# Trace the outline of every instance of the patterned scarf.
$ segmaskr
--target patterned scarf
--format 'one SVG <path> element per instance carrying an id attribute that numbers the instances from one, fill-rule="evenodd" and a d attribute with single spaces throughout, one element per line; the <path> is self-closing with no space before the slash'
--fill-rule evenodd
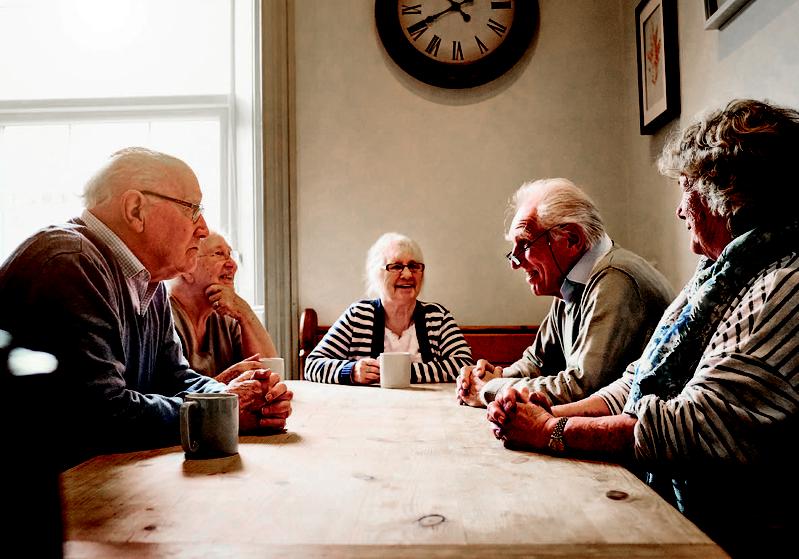
<path id="1" fill-rule="evenodd" d="M 705 258 L 701 260 L 695 274 L 683 290 L 687 299 L 685 304 L 664 315 L 649 342 L 636 368 L 627 406 L 636 403 L 643 395 L 652 394 L 664 399 L 671 399 L 678 395 L 692 377 L 702 355 L 724 314 L 740 291 L 763 269 L 799 247 L 799 220 L 786 226 L 767 228 L 755 228 L 737 237 L 727 245 L 715 262 Z"/>

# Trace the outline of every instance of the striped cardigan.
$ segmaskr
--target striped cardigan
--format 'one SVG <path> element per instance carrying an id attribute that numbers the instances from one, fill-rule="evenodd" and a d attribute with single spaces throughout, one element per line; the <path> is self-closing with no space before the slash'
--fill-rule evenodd
<path id="1" fill-rule="evenodd" d="M 381 302 L 377 300 L 360 300 L 351 305 L 331 327 L 307 359 L 305 369 L 305 379 L 317 382 L 352 384 L 352 371 L 357 360 L 366 357 L 377 358 L 383 350 L 385 312 Z M 440 304 L 417 301 L 413 317 L 423 363 L 412 363 L 411 379 L 412 383 L 454 382 L 462 366 L 474 364 L 470 349 L 450 312 Z"/>
<path id="2" fill-rule="evenodd" d="M 623 411 L 639 418 L 635 433 L 635 454 L 643 462 L 664 461 L 677 464 L 700 457 L 743 464 L 758 462 L 763 452 L 762 437 L 770 430 L 799 417 L 799 271 L 799 256 L 793 254 L 763 269 L 738 295 L 727 310 L 698 364 L 693 376 L 676 398 L 665 401 L 653 395 L 643 396 L 635 405 L 627 401 L 635 364 L 630 365 L 622 378 L 597 392 L 615 415 Z M 671 306 L 682 305 L 686 299 L 683 291 Z"/>
<path id="3" fill-rule="evenodd" d="M 796 480 L 797 462 L 794 450 L 799 432 L 799 255 L 792 254 L 765 268 L 744 287 L 729 306 L 699 361 L 692 377 L 677 396 L 667 401 L 650 394 L 633 403 L 628 399 L 635 363 L 628 367 L 623 377 L 596 393 L 608 406 L 612 414 L 628 413 L 638 417 L 634 435 L 634 456 L 641 467 L 660 478 L 648 480 L 663 496 L 677 501 L 673 503 L 713 539 L 744 557 L 784 556 L 785 545 L 795 545 L 794 533 L 799 522 L 799 485 Z M 686 298 L 683 292 L 673 304 L 682 305 Z"/>

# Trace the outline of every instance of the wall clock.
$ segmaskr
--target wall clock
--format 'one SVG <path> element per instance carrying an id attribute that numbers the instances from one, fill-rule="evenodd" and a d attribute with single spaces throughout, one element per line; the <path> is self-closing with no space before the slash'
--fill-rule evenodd
<path id="1" fill-rule="evenodd" d="M 431 85 L 447 88 L 468 88 L 484 84 L 495 79 L 510 69 L 523 55 L 530 44 L 536 30 L 538 13 L 536 0 L 375 0 L 376 25 L 381 40 L 388 54 L 401 68 L 412 76 Z"/>

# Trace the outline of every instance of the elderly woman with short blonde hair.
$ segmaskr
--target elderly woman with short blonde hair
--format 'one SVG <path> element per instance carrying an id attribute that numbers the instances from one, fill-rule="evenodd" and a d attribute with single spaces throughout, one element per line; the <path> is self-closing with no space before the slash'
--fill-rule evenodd
<path id="1" fill-rule="evenodd" d="M 399 233 L 386 233 L 379 238 L 367 253 L 366 268 L 367 294 L 375 298 L 356 301 L 343 313 L 308 357 L 305 370 L 305 378 L 312 381 L 345 384 L 372 384 L 380 381 L 379 354 L 385 351 L 404 351 L 411 354 L 411 383 L 453 382 L 462 366 L 473 363 L 470 349 L 450 312 L 439 304 L 419 301 L 418 296 L 423 285 L 425 266 L 421 249 L 415 241 Z"/>

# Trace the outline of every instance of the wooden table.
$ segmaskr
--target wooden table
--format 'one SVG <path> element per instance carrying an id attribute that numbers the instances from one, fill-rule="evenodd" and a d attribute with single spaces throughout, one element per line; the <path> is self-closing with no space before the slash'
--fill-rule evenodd
<path id="1" fill-rule="evenodd" d="M 485 411 L 456 405 L 453 384 L 420 386 L 404 390 L 325 385 L 293 380 L 294 410 L 286 433 L 262 437 L 242 437 L 237 457 L 188 462 L 179 447 L 97 457 L 62 474 L 67 557 L 129 557 L 152 556 L 211 557 L 486 557 L 727 557 L 712 541 L 626 469 L 606 463 L 566 459 L 505 449 L 488 430 Z M 611 491 L 623 496 L 619 501 L 608 496 Z"/>

